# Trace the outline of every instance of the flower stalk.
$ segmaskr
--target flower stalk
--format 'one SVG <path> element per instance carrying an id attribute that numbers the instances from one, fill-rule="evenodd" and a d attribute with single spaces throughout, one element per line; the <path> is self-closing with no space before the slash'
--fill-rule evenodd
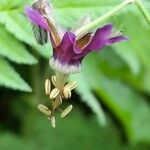
<path id="1" fill-rule="evenodd" d="M 125 1 L 121 3 L 121 4 L 117 6 L 113 9 L 106 13 L 102 16 L 98 18 L 90 23 L 78 29 L 75 33 L 76 36 L 79 37 L 85 32 L 90 31 L 88 30 L 92 30 L 97 27 L 103 22 L 111 17 L 119 11 L 128 5 L 134 2 L 136 0 L 125 0 Z"/>
<path id="2" fill-rule="evenodd" d="M 144 17 L 150 27 L 150 15 L 149 14 L 142 3 L 141 0 L 136 0 L 136 3 L 138 8 Z"/>

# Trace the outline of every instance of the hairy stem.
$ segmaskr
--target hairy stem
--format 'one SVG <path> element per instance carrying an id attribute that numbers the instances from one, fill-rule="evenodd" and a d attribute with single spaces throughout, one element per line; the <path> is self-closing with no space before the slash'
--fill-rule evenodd
<path id="1" fill-rule="evenodd" d="M 102 16 L 88 24 L 78 29 L 75 33 L 77 36 L 78 37 L 80 37 L 83 33 L 91 30 L 95 28 L 101 24 L 103 22 L 111 17 L 123 8 L 127 6 L 127 5 L 132 3 L 135 1 L 133 0 L 126 0 L 119 5 L 114 8 L 108 12 L 106 13 Z"/>

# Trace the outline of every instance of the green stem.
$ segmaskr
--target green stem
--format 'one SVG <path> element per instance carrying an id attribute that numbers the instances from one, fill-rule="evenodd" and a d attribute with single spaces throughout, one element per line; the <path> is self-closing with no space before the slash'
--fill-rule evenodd
<path id="1" fill-rule="evenodd" d="M 77 36 L 78 37 L 80 37 L 82 34 L 91 30 L 98 26 L 103 22 L 112 16 L 120 10 L 129 4 L 133 3 L 135 1 L 133 0 L 125 0 L 125 1 L 121 3 L 121 4 L 117 6 L 113 9 L 97 19 L 90 23 L 78 29 L 75 33 Z"/>
<path id="2" fill-rule="evenodd" d="M 142 3 L 141 0 L 136 0 L 136 3 L 138 8 L 141 12 L 148 24 L 149 26 L 150 24 L 150 16 L 145 8 Z"/>

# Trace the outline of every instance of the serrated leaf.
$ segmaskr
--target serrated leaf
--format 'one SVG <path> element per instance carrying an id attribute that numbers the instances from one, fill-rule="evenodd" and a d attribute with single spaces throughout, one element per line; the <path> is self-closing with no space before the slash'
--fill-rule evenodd
<path id="1" fill-rule="evenodd" d="M 142 18 L 137 10 L 134 10 L 129 13 L 123 14 L 120 16 L 119 14 L 117 24 L 122 25 L 120 24 L 124 24 L 123 31 L 125 28 L 125 33 L 128 35 L 129 39 L 129 41 L 124 44 L 123 43 L 115 46 L 116 51 L 121 57 L 125 59 L 128 64 L 131 68 L 133 72 L 137 74 L 141 70 L 141 66 L 139 65 L 142 64 L 145 68 L 149 68 L 150 61 L 149 56 L 150 58 L 150 45 L 149 43 L 150 31 L 144 19 Z M 137 26 L 138 23 L 141 26 Z M 124 23 L 127 22 L 126 24 Z M 139 64 L 137 63 L 141 63 Z"/>
<path id="2" fill-rule="evenodd" d="M 105 77 L 101 71 L 100 67 L 98 63 L 98 59 L 96 55 L 93 55 L 89 57 L 89 58 L 83 66 L 82 73 L 84 77 L 85 82 L 89 81 L 88 82 L 88 83 L 97 93 L 102 99 L 103 103 L 105 103 L 109 109 L 113 111 L 113 112 L 120 121 L 122 125 L 123 125 L 125 129 L 129 139 L 134 142 L 145 141 L 150 142 L 150 134 L 149 136 L 150 128 L 149 130 L 150 122 L 150 115 L 149 117 L 150 111 L 150 107 L 145 98 L 141 95 L 134 91 L 133 89 L 122 83 L 118 80 L 112 79 Z"/>
<path id="3" fill-rule="evenodd" d="M 10 65 L 7 61 L 1 58 L 0 59 L 0 85 L 3 86 L 8 87 L 6 88 L 11 88 L 11 89 L 23 91 L 30 92 L 32 91 L 30 87 L 20 76 Z"/>
<path id="4" fill-rule="evenodd" d="M 130 67 L 129 69 L 129 63 L 128 65 L 126 60 L 125 62 L 120 55 L 118 57 L 118 54 L 114 52 L 116 50 L 109 47 L 104 49 L 98 54 L 97 53 L 98 58 L 97 62 L 101 67 L 102 72 L 106 75 L 113 78 L 122 80 L 123 81 L 129 84 L 136 89 L 136 90 L 145 92 L 149 93 L 150 91 L 150 81 L 148 78 L 148 77 L 150 73 L 149 69 L 142 69 L 138 74 L 133 73 L 133 69 L 132 71 Z M 140 68 L 141 66 L 140 62 L 138 62 L 140 64 Z"/>
<path id="5" fill-rule="evenodd" d="M 39 51 L 37 52 L 48 59 L 52 50 L 51 46 L 50 48 L 50 43 L 45 46 L 41 46 L 37 44 L 34 38 L 33 32 L 32 29 L 30 22 L 23 14 L 23 9 L 21 14 L 20 11 L 16 10 L 10 10 L 12 9 L 8 10 L 7 10 L 0 12 L 0 23 L 4 24 L 7 30 L 11 33 L 17 38 L 22 41 L 30 45 L 31 45 L 32 49 Z"/>
<path id="6" fill-rule="evenodd" d="M 37 63 L 37 61 L 26 49 L 23 44 L 16 40 L 12 35 L 7 32 L 3 26 L 0 26 L 0 36 L 1 34 L 0 43 L 0 55 L 1 55 L 8 58 L 9 59 L 17 63 L 26 64 L 33 64 Z"/>
<path id="7" fill-rule="evenodd" d="M 72 79 L 77 78 L 79 83 L 79 85 L 76 89 L 77 93 L 79 93 L 81 97 L 81 100 L 89 106 L 96 115 L 100 124 L 103 126 L 106 124 L 105 116 L 103 111 L 97 99 L 92 92 L 92 90 L 88 83 L 88 81 L 87 83 L 84 79 L 84 75 L 83 77 L 82 74 L 78 75 L 70 78 Z"/>

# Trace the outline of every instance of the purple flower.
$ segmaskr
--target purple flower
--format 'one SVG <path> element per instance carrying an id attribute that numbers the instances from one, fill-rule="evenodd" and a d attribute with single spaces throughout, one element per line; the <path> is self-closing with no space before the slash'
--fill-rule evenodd
<path id="1" fill-rule="evenodd" d="M 124 36 L 119 33 L 120 34 L 113 35 L 112 32 L 112 28 L 113 28 L 112 24 L 108 24 L 101 28 L 97 28 L 96 32 L 91 32 L 82 34 L 82 36 L 78 37 L 75 35 L 75 31 L 82 26 L 88 24 L 90 20 L 89 17 L 84 17 L 80 19 L 79 23 L 70 31 L 66 31 L 62 30 L 59 26 L 56 25 L 52 16 L 52 9 L 49 4 L 44 3 L 46 4 L 42 6 L 42 10 L 44 10 L 45 11 L 40 11 L 34 8 L 35 7 L 26 6 L 25 11 L 26 16 L 29 18 L 32 23 L 45 30 L 49 33 L 51 42 L 53 47 L 53 55 L 50 60 L 50 66 L 54 69 L 64 74 L 67 74 L 79 72 L 80 70 L 83 58 L 89 53 L 93 51 L 98 51 L 105 47 L 105 46 L 109 45 L 126 40 L 128 38 Z"/>

